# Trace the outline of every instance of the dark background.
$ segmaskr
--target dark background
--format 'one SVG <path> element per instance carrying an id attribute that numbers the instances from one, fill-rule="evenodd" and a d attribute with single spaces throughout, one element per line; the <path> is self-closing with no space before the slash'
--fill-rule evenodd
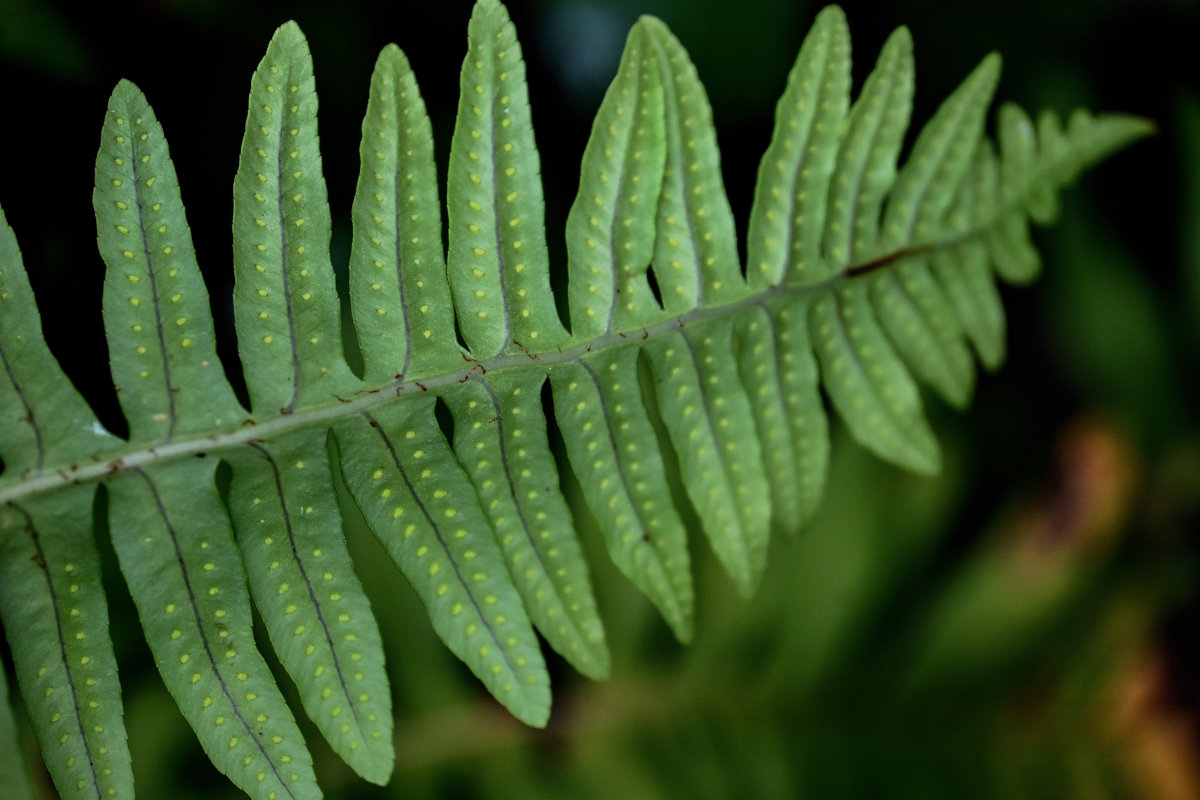
<path id="1" fill-rule="evenodd" d="M 737 601 L 698 547 L 698 641 L 681 649 L 612 568 L 580 516 L 615 659 L 613 680 L 596 685 L 556 666 L 556 712 L 547 733 L 528 732 L 497 711 L 435 641 L 418 605 L 351 514 L 347 531 L 388 641 L 398 716 L 399 766 L 390 791 L 366 788 L 312 738 L 319 775 L 330 797 L 1140 797 L 1200 798 L 1197 528 L 1200 511 L 1200 172 L 1200 6 L 1193 2 L 845 2 L 853 40 L 857 88 L 893 27 L 908 24 L 916 43 L 918 125 L 990 49 L 1006 58 L 997 99 L 1066 112 L 1077 106 L 1141 114 L 1157 122 L 1160 134 L 1105 163 L 1068 194 L 1061 223 L 1036 235 L 1046 274 L 1032 289 L 1005 290 L 1011 354 L 997 375 L 983 376 L 971 408 L 962 415 L 929 398 L 929 413 L 946 449 L 946 475 L 916 479 L 874 461 L 839 433 L 826 507 L 808 531 L 776 543 L 766 585 L 753 604 Z M 322 150 L 334 223 L 333 262 L 345 269 L 361 119 L 374 58 L 385 43 L 397 41 L 413 65 L 433 121 L 440 168 L 445 171 L 470 2 L 166 0 L 104 4 L 0 0 L 0 203 L 19 238 L 53 352 L 111 429 L 124 430 L 107 371 L 100 307 L 103 266 L 95 250 L 90 186 L 108 92 L 123 77 L 140 85 L 166 130 L 214 306 L 227 370 L 233 362 L 229 219 L 249 78 L 277 24 L 295 18 L 310 40 L 321 101 Z M 688 49 L 710 94 L 734 216 L 744 230 L 757 169 L 790 64 L 819 5 L 783 0 L 514 0 L 508 4 L 528 61 L 531 100 L 545 183 L 551 264 L 563 264 L 562 232 L 593 113 L 614 70 L 628 28 L 641 12 L 661 16 Z M 143 797 L 215 797 L 223 788 L 158 683 L 113 565 L 113 613 L 139 791 Z"/>

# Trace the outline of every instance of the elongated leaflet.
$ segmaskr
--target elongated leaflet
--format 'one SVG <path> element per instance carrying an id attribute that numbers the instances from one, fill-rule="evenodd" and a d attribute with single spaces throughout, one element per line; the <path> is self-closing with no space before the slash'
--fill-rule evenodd
<path id="1" fill-rule="evenodd" d="M 66 377 L 44 341 L 41 322 L 14 234 L 0 208 L 0 381 L 0 455 L 5 467 L 0 483 L 40 476 L 48 469 L 75 461 L 89 461 L 99 453 L 116 448 L 121 442 L 101 426 L 95 415 Z"/>
<path id="2" fill-rule="evenodd" d="M 583 157 L 579 191 L 567 220 L 567 243 L 572 333 L 578 338 L 590 338 L 601 334 L 647 326 L 668 316 L 655 298 L 647 279 L 655 244 L 655 210 L 661 191 L 666 154 L 665 115 L 660 71 L 645 25 L 631 29 L 618 71 L 601 104 Z"/>
<path id="3" fill-rule="evenodd" d="M 475 358 L 488 358 L 515 348 L 541 352 L 558 346 L 567 338 L 550 292 L 539 159 L 532 130 L 522 54 L 506 10 L 497 0 L 478 0 L 468 27 L 469 50 L 462 67 L 460 101 L 451 149 L 447 194 L 449 214 L 449 277 L 463 338 Z"/>
<path id="4" fill-rule="evenodd" d="M 328 431 L 315 427 L 249 446 L 236 455 L 228 505 L 248 575 L 251 592 L 279 658 L 299 688 L 305 709 L 335 751 L 363 777 L 382 786 L 390 777 L 393 760 L 391 701 L 379 632 L 368 601 L 353 570 L 343 535 L 324 442 Z"/>
<path id="5" fill-rule="evenodd" d="M 761 161 L 747 240 L 747 282 L 759 289 L 785 282 L 799 284 L 813 283 L 827 278 L 838 266 L 825 261 L 821 250 L 821 234 L 829 207 L 828 194 L 850 96 L 850 40 L 843 11 L 832 5 L 819 13 L 789 74 L 786 89 L 777 106 L 775 126 L 771 142 Z"/>
<path id="6" fill-rule="evenodd" d="M 550 693 L 544 662 L 529 620 L 470 483 L 433 419 L 433 397 L 393 403 L 339 424 L 336 431 L 346 485 L 392 559 L 409 580 L 428 609 L 435 630 L 451 650 L 468 665 L 501 703 L 520 719 L 531 725 L 544 726 L 549 715 Z"/>
<path id="7" fill-rule="evenodd" d="M 329 255 L 330 219 L 317 136 L 317 101 L 311 56 L 305 39 L 296 23 L 290 21 L 277 30 L 252 79 L 248 114 L 234 190 L 234 266 L 236 277 L 234 300 L 239 350 L 255 414 L 289 413 L 306 406 L 328 404 L 332 398 L 351 395 L 358 383 L 345 364 L 341 341 L 340 312 Z"/>
<path id="8" fill-rule="evenodd" d="M 430 122 L 409 64 L 400 49 L 391 44 L 380 53 L 373 73 L 360 150 L 361 166 L 353 211 L 354 235 L 350 266 L 350 296 L 368 384 L 379 385 L 401 375 L 412 379 L 435 373 L 461 351 L 454 334 L 453 311 L 445 273 L 437 179 Z"/>
<path id="9" fill-rule="evenodd" d="M 446 397 L 455 419 L 454 449 L 475 486 L 529 615 L 547 641 L 583 673 L 596 678 L 608 676 L 609 656 L 586 568 L 574 530 L 573 520 L 558 485 L 556 467 L 547 440 L 545 419 L 541 405 L 541 385 L 514 371 L 493 376 L 477 376 Z"/>
<path id="10" fill-rule="evenodd" d="M 112 644 L 108 636 L 108 613 L 100 572 L 100 560 L 91 535 L 93 484 L 65 487 L 57 493 L 30 499 L 23 504 L 0 507 L 0 613 L 13 654 L 18 681 L 48 769 L 61 796 L 72 800 L 132 797 L 133 781 Z"/>
<path id="11" fill-rule="evenodd" d="M 769 528 L 769 499 L 759 440 L 755 434 L 750 402 L 740 381 L 733 356 L 732 319 L 723 319 L 693 325 L 673 336 L 660 337 L 646 345 L 656 375 L 658 404 L 682 468 L 685 486 L 716 555 L 741 592 L 748 596 L 757 584 L 764 566 Z"/>
<path id="12" fill-rule="evenodd" d="M 111 95 L 97 159 L 93 203 L 96 213 L 98 246 L 107 266 L 104 297 L 105 326 L 112 360 L 113 377 L 133 441 L 168 442 L 178 436 L 234 426 L 246 417 L 226 380 L 216 354 L 212 320 L 207 291 L 197 265 L 178 184 L 163 131 L 144 95 L 131 82 L 121 81 Z"/>
<path id="13" fill-rule="evenodd" d="M 155 661 L 165 684 L 215 766 L 255 800 L 304 800 L 321 797 L 312 770 L 311 759 L 290 711 L 254 643 L 249 602 L 241 558 L 213 482 L 216 460 L 182 461 L 124 474 L 110 481 L 110 524 L 115 548 Z"/>
<path id="14" fill-rule="evenodd" d="M 618 568 L 654 603 L 681 642 L 690 639 L 692 628 L 693 592 L 685 529 L 673 503 L 660 452 L 654 445 L 657 436 L 645 408 L 637 369 L 638 347 L 627 347 L 597 352 L 572 364 L 560 366 L 552 373 L 555 411 L 573 469 L 580 481 L 586 501 L 603 528 L 611 557 Z"/>

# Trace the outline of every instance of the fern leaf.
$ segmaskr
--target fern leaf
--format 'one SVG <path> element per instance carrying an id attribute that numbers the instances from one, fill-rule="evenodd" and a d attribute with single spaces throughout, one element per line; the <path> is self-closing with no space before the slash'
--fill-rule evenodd
<path id="1" fill-rule="evenodd" d="M 324 444 L 327 431 L 318 428 L 299 431 L 268 442 L 256 443 L 234 454 L 228 506 L 248 575 L 251 592 L 280 660 L 299 688 L 304 707 L 335 751 L 363 777 L 379 785 L 388 782 L 394 758 L 390 696 L 380 636 L 367 599 L 353 571 L 343 534 Z"/>
<path id="2" fill-rule="evenodd" d="M 671 316 L 702 306 L 713 306 L 737 300 L 746 294 L 737 253 L 735 230 L 720 171 L 719 156 L 708 97 L 684 48 L 660 20 L 645 16 L 636 24 L 645 29 L 659 69 L 665 113 L 666 155 L 656 223 L 656 241 L 653 270 L 660 287 L 663 309 Z"/>
<path id="3" fill-rule="evenodd" d="M 454 417 L 454 449 L 479 492 L 479 498 L 504 553 L 509 570 L 533 622 L 554 649 L 563 654 L 582 673 L 599 679 L 608 675 L 609 656 L 583 556 L 574 534 L 572 517 L 557 483 L 557 471 L 547 439 L 538 383 L 515 370 L 488 380 L 477 376 L 446 396 Z"/>
<path id="4" fill-rule="evenodd" d="M 310 52 L 299 27 L 293 21 L 278 28 L 252 80 L 248 114 L 234 191 L 234 305 L 240 353 L 253 410 L 257 414 L 291 413 L 302 406 L 329 404 L 331 397 L 350 395 L 359 384 L 344 361 L 337 297 L 328 248 L 331 226 L 318 144 L 317 103 Z"/>
<path id="5" fill-rule="evenodd" d="M 448 256 L 444 256 L 430 121 L 407 60 L 394 45 L 378 56 L 363 125 L 350 272 L 351 306 L 366 369 L 360 381 L 343 358 L 310 51 L 294 22 L 278 29 L 254 75 L 234 192 L 235 319 L 253 413 L 239 406 L 216 360 L 211 318 L 166 140 L 145 97 L 128 81 L 116 86 L 104 125 L 94 193 L 99 247 L 108 268 L 103 305 L 113 373 L 132 438 L 124 443 L 102 428 L 48 352 L 14 236 L 0 216 L 0 606 L 23 696 L 55 782 L 66 798 L 130 794 L 131 778 L 91 520 L 95 482 L 106 483 L 113 543 L 162 677 L 214 763 L 255 799 L 319 797 L 309 754 L 251 633 L 251 596 L 308 712 L 336 751 L 367 780 L 385 783 L 392 767 L 390 701 L 377 625 L 350 563 L 337 518 L 326 446 L 332 431 L 345 484 L 388 553 L 423 600 L 437 635 L 520 720 L 544 726 L 550 711 L 549 679 L 534 627 L 585 675 L 607 675 L 610 655 L 543 418 L 552 404 L 568 461 L 617 567 L 652 601 L 681 641 L 692 635 L 693 590 L 685 522 L 690 508 L 739 592 L 752 592 L 763 570 L 771 527 L 799 528 L 817 508 L 830 460 L 825 392 L 857 440 L 883 458 L 923 473 L 938 468 L 938 446 L 923 416 L 918 380 L 958 406 L 968 400 L 975 374 L 969 346 L 990 369 L 1003 359 L 1004 316 L 994 280 L 1030 281 L 1040 267 L 1027 226 L 1056 218 L 1059 190 L 1084 168 L 1151 130 L 1136 117 L 1073 115 L 1068 123 L 1002 106 L 996 147 L 982 132 L 1000 61 L 990 55 L 942 105 L 898 167 L 913 97 L 912 42 L 905 28 L 890 37 L 859 97 L 850 104 L 850 40 L 841 10 L 822 10 L 791 71 L 759 175 L 742 270 L 707 96 L 683 47 L 658 19 L 637 22 L 593 126 L 567 228 L 569 333 L 550 287 L 542 192 L 521 49 L 499 0 L 479 0 L 472 14 L 448 175 Z M 220 460 L 233 467 L 224 505 L 213 481 Z"/>
<path id="6" fill-rule="evenodd" d="M 732 320 L 721 319 L 694 324 L 685 331 L 651 341 L 646 348 L 656 376 L 658 401 L 665 424 L 681 461 L 684 484 L 716 554 L 743 595 L 751 595 L 765 565 L 769 512 L 767 483 L 753 416 L 733 359 Z"/>
<path id="7" fill-rule="evenodd" d="M 131 796 L 133 782 L 112 645 L 108 633 L 108 612 L 100 575 L 100 559 L 91 535 L 93 484 L 71 486 L 0 509 L 0 611 L 13 654 L 17 678 L 47 766 L 63 799 Z"/>
<path id="8" fill-rule="evenodd" d="M 46 344 L 40 318 L 14 233 L 0 208 L 0 359 L 5 379 L 0 381 L 0 455 L 5 467 L 0 483 L 37 478 L 56 465 L 91 461 L 98 454 L 117 446 L 120 442 L 104 428 L 62 371 Z"/>
<path id="9" fill-rule="evenodd" d="M 819 12 L 788 77 L 787 87 L 777 106 L 774 134 L 761 162 L 750 221 L 747 248 L 747 280 L 758 290 L 785 282 L 807 284 L 826 278 L 821 249 L 821 233 L 828 210 L 827 194 L 849 105 L 850 69 L 850 39 L 843 11 L 834 5 Z"/>
<path id="10" fill-rule="evenodd" d="M 661 190 L 666 153 L 662 88 L 657 62 L 650 47 L 645 26 L 636 26 L 631 30 L 617 73 L 600 106 L 582 160 L 580 186 L 568 217 L 566 234 L 572 331 L 575 337 L 587 340 L 606 333 L 648 326 L 662 318 L 662 310 L 651 289 L 647 275 L 654 250 L 655 236 L 654 208 Z"/>
<path id="11" fill-rule="evenodd" d="M 99 250 L 107 265 L 104 295 L 104 316 L 111 356 L 113 380 L 134 442 L 168 442 L 176 437 L 235 425 L 245 416 L 225 378 L 215 352 L 215 339 L 207 292 L 197 265 L 176 177 L 163 132 L 143 94 L 131 82 L 122 81 L 110 99 L 96 164 L 95 207 Z"/>
<path id="12" fill-rule="evenodd" d="M 808 306 L 805 302 L 783 307 L 773 314 L 769 308 L 760 304 L 738 318 L 736 336 L 738 349 L 737 363 L 752 406 L 758 441 L 772 444 L 761 449 L 770 493 L 770 505 L 777 527 L 788 532 L 797 531 L 815 512 L 823 490 L 829 459 L 828 421 L 819 393 L 820 378 L 807 327 Z"/>
<path id="13" fill-rule="evenodd" d="M 350 287 L 353 316 L 363 356 L 366 382 L 374 387 L 405 376 L 420 378 L 457 359 L 460 351 L 454 332 L 454 314 L 445 274 L 437 175 L 433 159 L 433 141 L 429 118 L 407 59 L 397 46 L 389 46 L 381 52 L 373 72 L 360 152 L 361 167 L 353 211 L 354 235 L 351 254 Z"/>
<path id="14" fill-rule="evenodd" d="M 92 536 L 92 484 L 62 487 L 53 492 L 0 506 L 0 614 L 13 654 L 18 684 L 51 775 L 63 798 L 94 798 L 131 792 L 132 778 L 115 660 L 108 634 L 108 611 L 100 573 L 100 561 Z M 44 341 L 40 320 L 14 234 L 0 210 L 0 356 L 6 380 L 0 381 L 0 403 L 5 421 L 0 426 L 0 456 L 5 464 L 5 481 L 37 479 L 60 464 L 91 461 L 97 454 L 120 444 L 102 426 L 63 373 Z"/>
<path id="15" fill-rule="evenodd" d="M 497 0 L 478 0 L 468 27 L 468 52 L 462 66 L 460 102 L 451 148 L 447 196 L 449 212 L 449 277 L 462 337 L 475 358 L 490 358 L 515 346 L 540 351 L 561 345 L 566 337 L 550 291 L 539 161 L 532 130 L 522 54 L 506 10 Z"/>
<path id="16" fill-rule="evenodd" d="M 864 284 L 852 283 L 839 288 L 838 292 L 816 300 L 810 318 L 810 331 L 824 378 L 823 385 L 856 439 L 883 458 L 918 472 L 933 473 L 939 468 L 938 448 L 924 418 L 916 385 L 888 342 L 875 317 Z"/>
<path id="17" fill-rule="evenodd" d="M 291 713 L 255 645 L 241 557 L 213 481 L 217 461 L 170 463 L 122 474 L 109 482 L 110 520 L 113 543 L 162 679 L 216 767 L 253 798 L 320 798 L 311 765 L 311 760 Z"/>
<path id="18" fill-rule="evenodd" d="M 549 715 L 550 695 L 545 665 L 529 620 L 472 486 L 438 428 L 433 416 L 434 398 L 391 403 L 338 424 L 336 431 L 345 481 L 355 501 L 389 553 L 425 603 L 437 633 L 449 647 L 519 719 L 536 726 L 544 725 Z"/>
<path id="19" fill-rule="evenodd" d="M 693 591 L 685 528 L 673 503 L 661 453 L 655 445 L 657 436 L 646 410 L 638 374 L 639 348 L 629 346 L 599 352 L 559 366 L 551 373 L 556 414 L 570 462 L 581 483 L 585 499 L 605 532 L 609 551 L 617 567 L 655 604 L 681 642 L 691 639 Z"/>
<path id="20" fill-rule="evenodd" d="M 830 207 L 823 236 L 824 252 L 833 269 L 869 260 L 877 254 L 879 211 L 896 175 L 896 164 L 911 110 L 914 72 L 911 37 L 906 27 L 900 27 L 886 41 L 875 66 L 850 110 L 830 184 L 828 199 Z"/>

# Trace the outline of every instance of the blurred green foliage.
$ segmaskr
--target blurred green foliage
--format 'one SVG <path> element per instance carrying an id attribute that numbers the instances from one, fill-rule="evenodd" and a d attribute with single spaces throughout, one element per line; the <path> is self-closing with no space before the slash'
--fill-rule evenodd
<path id="1" fill-rule="evenodd" d="M 1200 593 L 1200 405 L 1200 73 L 1191 49 L 1200 30 L 1200 6 L 1192 2 L 1116 0 L 1074 5 L 1023 0 L 942 4 L 904 0 L 888 4 L 846 3 L 860 81 L 891 28 L 908 23 L 916 37 L 918 122 L 991 49 L 1006 56 L 999 95 L 1027 106 L 1127 111 L 1157 120 L 1163 133 L 1106 164 L 1066 198 L 1064 220 L 1039 238 L 1047 272 L 1038 287 L 1006 292 L 1011 350 L 1006 367 L 981 381 L 973 407 L 962 416 L 928 400 L 947 458 L 942 476 L 925 480 L 891 469 L 840 437 L 824 509 L 809 529 L 775 539 L 764 585 L 753 602 L 742 602 L 698 542 L 696 641 L 680 648 L 650 607 L 611 567 L 596 534 L 581 521 L 615 664 L 610 682 L 590 683 L 554 661 L 556 707 L 547 731 L 529 730 L 507 716 L 437 641 L 418 602 L 346 505 L 352 551 L 383 628 L 398 715 L 397 772 L 386 790 L 363 784 L 311 735 L 318 775 L 330 798 L 992 798 L 1200 798 Z M 346 261 L 359 129 L 371 63 L 382 44 L 395 40 L 409 53 L 429 105 L 444 171 L 469 2 L 141 0 L 120 6 L 0 0 L 0 76 L 5 111 L 0 148 L 8 157 L 1 201 L 21 240 L 36 291 L 67 282 L 77 290 L 42 311 L 51 346 L 109 426 L 122 429 L 107 377 L 97 298 L 102 278 L 90 208 L 93 161 L 104 101 L 118 77 L 132 78 L 147 92 L 168 132 L 210 292 L 229 297 L 229 201 L 248 78 L 273 28 L 295 17 L 311 39 L 322 102 L 322 145 L 335 223 L 334 262 Z M 636 15 L 655 13 L 677 31 L 711 93 L 733 210 L 744 224 L 776 97 L 817 5 L 787 0 L 512 0 L 509 4 L 529 61 L 534 121 L 543 157 L 552 258 L 563 259 L 560 236 L 592 115 Z M 182 799 L 238 796 L 206 761 L 152 669 L 113 557 L 107 552 L 112 614 L 139 795 Z M 228 300 L 217 300 L 224 358 L 235 354 Z M 31 737 L 23 726 L 19 737 L 31 764 L 38 761 Z M 41 797 L 53 796 L 44 774 L 36 774 Z"/>

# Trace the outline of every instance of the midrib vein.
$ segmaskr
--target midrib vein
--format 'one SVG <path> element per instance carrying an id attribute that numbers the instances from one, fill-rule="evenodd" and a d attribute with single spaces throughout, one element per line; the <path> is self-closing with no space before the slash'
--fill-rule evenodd
<path id="1" fill-rule="evenodd" d="M 526 368 L 545 374 L 555 365 L 575 362 L 589 352 L 614 347 L 634 345 L 701 321 L 733 315 L 763 304 L 773 308 L 786 301 L 820 296 L 842 284 L 907 258 L 952 248 L 984 233 L 1019 205 L 1022 197 L 998 209 L 985 223 L 942 240 L 909 246 L 845 268 L 824 281 L 806 286 L 771 286 L 720 306 L 697 308 L 649 326 L 607 334 L 542 353 L 501 353 L 491 358 L 474 361 L 465 360 L 452 371 L 426 376 L 406 376 L 379 386 L 362 388 L 351 397 L 336 397 L 327 405 L 297 410 L 258 422 L 249 421 L 234 429 L 180 439 L 158 446 L 143 446 L 106 453 L 89 462 L 48 465 L 41 475 L 0 488 L 0 505 L 16 501 L 72 483 L 99 479 L 117 472 L 143 467 L 149 464 L 207 453 L 214 453 L 317 424 L 331 425 L 335 420 L 362 412 L 401 396 L 437 392 L 463 383 L 477 373 Z"/>

